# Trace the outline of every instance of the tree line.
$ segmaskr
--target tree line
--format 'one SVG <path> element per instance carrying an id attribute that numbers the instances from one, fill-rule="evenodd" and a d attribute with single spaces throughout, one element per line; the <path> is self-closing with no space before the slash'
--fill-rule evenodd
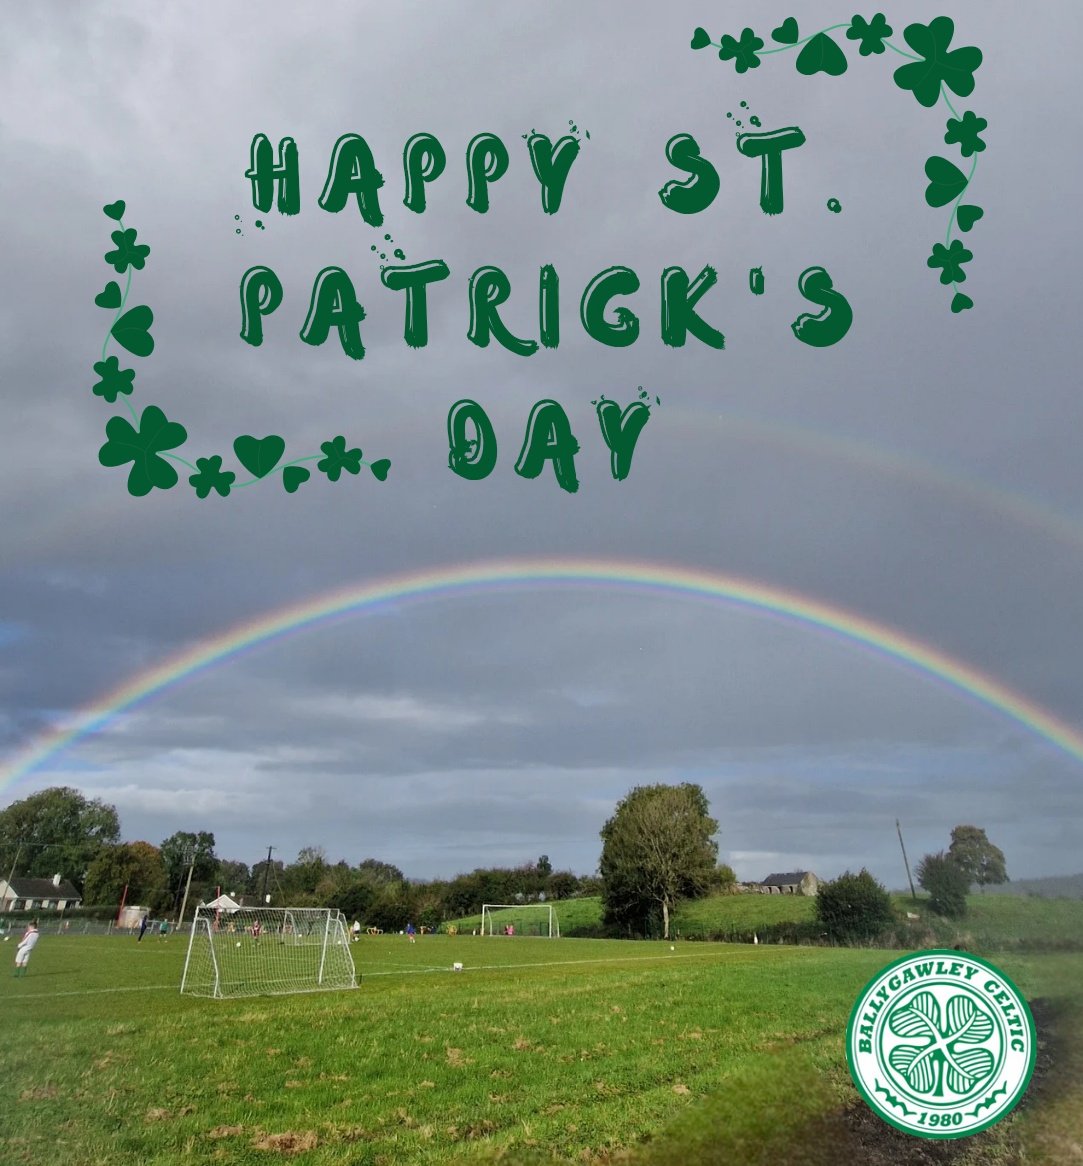
<path id="1" fill-rule="evenodd" d="M 331 907 L 380 930 L 401 930 L 409 921 L 428 928 L 480 912 L 482 904 L 557 901 L 583 895 L 601 895 L 604 928 L 609 935 L 669 937 L 674 910 L 681 902 L 736 888 L 734 871 L 718 861 L 717 823 L 699 784 L 637 786 L 621 799 L 600 831 L 602 846 L 597 877 L 554 870 L 547 855 L 515 867 L 478 868 L 450 879 L 411 880 L 394 864 L 370 856 L 352 865 L 344 859 L 331 862 L 322 846 L 303 847 L 293 863 L 265 859 L 251 865 L 217 856 L 212 831 L 177 831 L 156 846 L 146 841 L 121 842 L 117 809 L 65 786 L 43 790 L 0 811 L 0 872 L 48 878 L 57 873 L 80 888 L 86 906 L 111 906 L 125 900 L 175 918 L 187 888 L 194 904 L 223 892 L 249 904 Z M 934 912 L 955 918 L 965 914 L 968 889 L 1007 881 L 1005 857 L 978 826 L 959 825 L 952 832 L 949 849 L 923 857 L 916 871 Z M 889 893 L 864 870 L 821 885 L 815 914 L 827 937 L 842 940 L 874 935 L 889 925 L 893 915 Z"/>
<path id="2" fill-rule="evenodd" d="M 85 907 L 117 907 L 122 899 L 148 908 L 153 914 L 176 917 L 187 887 L 191 905 L 225 892 L 249 905 L 270 901 L 273 906 L 321 906 L 339 909 L 347 916 L 385 930 L 400 929 L 410 921 L 428 927 L 479 912 L 485 902 L 515 903 L 566 899 L 581 894 L 599 894 L 599 879 L 554 869 L 547 855 L 515 867 L 480 868 L 445 880 L 412 881 L 395 864 L 369 856 L 356 863 L 330 860 L 322 846 L 303 847 L 293 862 L 265 859 L 252 865 L 218 856 L 213 831 L 177 831 L 156 845 L 144 840 L 123 842 L 116 808 L 69 787 L 52 787 L 0 810 L 0 877 L 15 876 L 49 878 L 58 873 L 80 891 Z"/>

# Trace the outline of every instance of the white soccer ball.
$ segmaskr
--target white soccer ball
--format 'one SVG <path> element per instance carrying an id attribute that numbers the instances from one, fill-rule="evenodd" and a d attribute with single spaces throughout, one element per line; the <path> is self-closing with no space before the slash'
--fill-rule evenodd
<path id="1" fill-rule="evenodd" d="M 671 945 L 670 949 L 671 951 L 675 951 L 675 945 Z"/>
<path id="2" fill-rule="evenodd" d="M 463 964 L 460 962 L 454 962 L 452 967 L 452 971 L 459 972 L 463 971 Z"/>
<path id="3" fill-rule="evenodd" d="M 236 947 L 241 947 L 241 942 L 237 940 Z"/>

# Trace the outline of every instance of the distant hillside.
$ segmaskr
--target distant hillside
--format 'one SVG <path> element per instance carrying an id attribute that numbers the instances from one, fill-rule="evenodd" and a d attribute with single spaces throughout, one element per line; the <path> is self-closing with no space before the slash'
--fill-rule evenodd
<path id="1" fill-rule="evenodd" d="M 1042 878 L 1013 881 L 1004 885 L 987 887 L 984 893 L 993 894 L 1024 895 L 1045 898 L 1058 898 L 1079 899 L 1083 898 L 1083 873 L 1066 876 L 1054 876 Z"/>

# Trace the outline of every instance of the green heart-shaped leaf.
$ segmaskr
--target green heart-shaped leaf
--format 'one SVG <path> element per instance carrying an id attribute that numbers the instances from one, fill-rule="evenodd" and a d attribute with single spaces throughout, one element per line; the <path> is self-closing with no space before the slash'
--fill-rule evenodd
<path id="1" fill-rule="evenodd" d="M 710 36 L 706 30 L 701 27 L 697 27 L 694 31 L 691 42 L 691 49 L 698 50 L 707 47 L 711 44 Z"/>
<path id="2" fill-rule="evenodd" d="M 148 306 L 140 305 L 125 312 L 112 326 L 111 333 L 118 343 L 128 351 L 137 356 L 148 356 L 153 351 L 154 341 L 149 332 L 153 319 L 153 313 Z"/>
<path id="3" fill-rule="evenodd" d="M 280 436 L 270 435 L 262 439 L 258 439 L 250 435 L 242 435 L 233 442 L 234 451 L 242 466 L 257 478 L 262 478 L 272 471 L 285 452 L 285 442 Z"/>
<path id="4" fill-rule="evenodd" d="M 954 201 L 966 188 L 969 182 L 960 169 L 947 159 L 937 156 L 928 158 L 925 167 L 925 172 L 930 181 L 925 194 L 926 202 L 932 207 L 942 207 Z"/>
<path id="5" fill-rule="evenodd" d="M 797 21 L 793 16 L 785 19 L 781 25 L 772 31 L 771 36 L 776 43 L 795 45 L 799 38 L 799 27 Z"/>
<path id="6" fill-rule="evenodd" d="M 973 307 L 973 300 L 964 293 L 958 292 L 953 298 L 951 305 L 951 310 L 955 315 Z"/>
<path id="7" fill-rule="evenodd" d="M 958 225 L 960 230 L 965 233 L 970 231 L 974 224 L 984 216 L 984 210 L 980 206 L 968 204 L 963 204 L 958 207 L 956 216 Z"/>
<path id="8" fill-rule="evenodd" d="M 799 73 L 810 76 L 822 71 L 832 76 L 839 76 L 847 70 L 847 61 L 844 53 L 832 38 L 823 33 L 815 35 L 805 46 L 797 58 L 796 66 Z"/>
<path id="9" fill-rule="evenodd" d="M 310 471 L 303 467 L 294 465 L 285 467 L 283 471 L 283 484 L 287 492 L 293 493 L 306 481 L 310 478 Z"/>
<path id="10" fill-rule="evenodd" d="M 370 464 L 369 468 L 374 476 L 381 481 L 386 481 L 391 463 L 389 459 L 382 459 Z"/>
<path id="11" fill-rule="evenodd" d="M 126 207 L 124 200 L 118 200 L 114 202 L 106 205 L 102 208 L 104 213 L 109 217 L 117 221 L 121 220 L 124 214 Z"/>
<path id="12" fill-rule="evenodd" d="M 97 306 L 107 309 L 114 309 L 120 306 L 122 299 L 122 295 L 119 285 L 114 281 L 110 281 L 100 293 L 96 296 L 94 301 Z"/>

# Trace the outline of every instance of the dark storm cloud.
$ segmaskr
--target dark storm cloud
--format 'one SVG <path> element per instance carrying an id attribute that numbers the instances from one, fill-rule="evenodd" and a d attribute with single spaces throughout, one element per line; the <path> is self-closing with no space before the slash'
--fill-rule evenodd
<path id="1" fill-rule="evenodd" d="M 1080 167 L 1055 136 L 1081 118 L 1063 96 L 1081 20 L 1074 6 L 1055 4 L 1058 37 L 1039 51 L 1019 44 L 1007 4 L 956 4 L 957 38 L 986 52 L 972 108 L 991 123 L 974 195 L 987 212 L 972 234 L 974 311 L 955 318 L 924 260 L 944 221 L 922 201 L 924 159 L 944 152 L 942 119 L 891 85 L 882 62 L 855 60 L 845 79 L 803 78 L 779 60 L 745 75 L 686 46 L 691 27 L 728 18 L 617 3 L 521 9 L 484 4 L 320 7 L 318 17 L 272 3 L 246 22 L 218 10 L 47 3 L 12 9 L 0 55 L 7 258 L 0 309 L 4 547 L 0 618 L 18 633 L 2 641 L 0 740 L 7 749 L 183 648 L 305 597 L 415 569 L 515 555 L 605 556 L 679 564 L 760 580 L 878 620 L 987 672 L 1078 726 L 1082 547 L 980 489 L 983 482 L 1083 522 L 1077 337 L 1069 312 L 1080 243 L 1062 205 Z M 420 875 L 537 856 L 592 870 L 601 822 L 637 781 L 701 779 L 722 822 L 722 848 L 749 877 L 805 862 L 824 875 L 865 864 L 896 883 L 890 827 L 910 814 L 920 847 L 939 850 L 956 820 L 993 822 L 1014 874 L 1073 868 L 1080 765 L 942 686 L 808 628 L 674 597 L 535 589 L 401 605 L 265 647 L 162 694 L 51 762 L 11 797 L 56 779 L 116 800 L 129 837 L 213 826 L 223 851 L 254 860 L 269 829 L 285 855 L 310 842 L 356 858 L 373 850 Z M 184 421 L 197 454 L 228 453 L 231 434 L 282 432 L 292 455 L 340 433 L 394 464 L 388 482 L 310 483 L 288 500 L 276 482 L 201 503 L 185 488 L 137 501 L 96 460 L 108 408 L 89 392 L 105 323 L 90 301 L 110 275 L 102 203 L 119 196 L 153 253 L 132 294 L 155 309 L 156 352 L 138 371 L 136 398 Z M 467 343 L 466 278 L 482 263 L 498 263 L 513 280 L 506 320 L 524 334 L 535 328 L 537 267 L 551 261 L 561 273 L 562 347 L 526 360 Z M 736 154 L 725 112 L 746 99 L 768 125 L 801 123 L 809 144 L 786 159 L 787 213 L 768 222 L 756 208 L 757 169 Z M 658 338 L 658 276 L 666 264 L 719 269 L 703 311 L 727 333 L 727 351 L 665 349 Z M 367 309 L 364 362 L 297 339 L 315 272 L 333 262 L 349 270 Z M 582 447 L 577 496 L 512 472 L 530 404 L 547 395 L 565 404 Z M 337 136 L 364 133 L 386 178 L 382 231 L 314 206 Z M 603 350 L 578 327 L 578 293 L 595 272 L 617 262 L 641 273 L 642 340 L 626 351 Z M 243 174 L 253 133 L 295 136 L 301 150 L 302 214 L 258 230 Z M 389 232 L 413 260 L 442 256 L 453 273 L 430 297 L 430 345 L 415 353 L 402 343 L 402 297 L 384 291 L 370 246 Z M 854 332 L 834 350 L 802 352 L 790 335 L 800 268 L 824 263 L 856 307 Z M 693 132 L 721 171 L 720 199 L 701 216 L 667 215 L 655 193 L 670 176 L 663 144 L 675 131 Z M 488 482 L 465 483 L 447 471 L 445 412 L 462 395 L 482 400 L 497 426 L 501 462 Z M 521 134 L 563 131 L 571 118 L 590 131 L 557 217 L 543 217 Z M 612 482 L 591 399 L 630 400 L 639 384 L 661 397 L 625 483 Z M 257 261 L 275 267 L 287 292 L 259 351 L 237 339 L 239 275 Z M 444 141 L 449 165 L 422 217 L 402 208 L 401 145 L 422 128 Z M 513 158 L 484 218 L 465 208 L 464 145 L 481 129 L 501 134 Z M 768 294 L 747 295 L 747 269 L 763 265 Z M 753 13 L 764 27 L 786 14 L 774 3 Z M 938 9 L 918 3 L 906 18 L 927 21 Z M 475 28 L 489 46 L 482 83 Z"/>

